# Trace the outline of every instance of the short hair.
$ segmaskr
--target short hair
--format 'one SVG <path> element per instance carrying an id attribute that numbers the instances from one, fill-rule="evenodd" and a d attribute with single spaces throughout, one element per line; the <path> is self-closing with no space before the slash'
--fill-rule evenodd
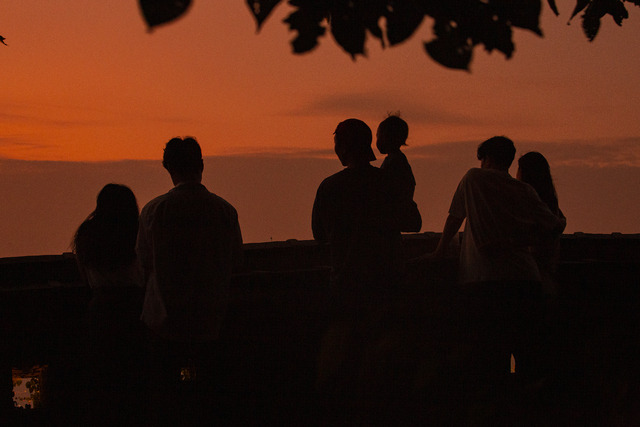
<path id="1" fill-rule="evenodd" d="M 487 157 L 491 158 L 497 165 L 508 169 L 511 165 L 514 159 L 516 151 L 513 141 L 506 137 L 502 136 L 494 136 L 481 143 L 478 147 L 477 152 L 477 156 L 478 160 L 482 160 Z"/>
<path id="2" fill-rule="evenodd" d="M 390 115 L 379 124 L 378 129 L 381 130 L 391 137 L 393 141 L 398 141 L 401 143 L 398 145 L 406 145 L 406 141 L 408 137 L 409 129 L 408 125 L 405 120 L 401 118 L 396 114 Z"/>
<path id="3" fill-rule="evenodd" d="M 372 139 L 372 134 L 371 130 L 367 124 L 360 119 L 350 118 L 339 123 L 334 132 L 334 134 L 340 144 L 343 144 L 347 152 L 358 157 L 366 158 L 369 161 L 377 160 L 371 148 Z"/>
<path id="4" fill-rule="evenodd" d="M 201 149 L 197 141 L 193 137 L 179 138 L 175 137 L 168 141 L 164 149 L 162 165 L 170 172 L 187 173 L 197 172 L 201 170 L 203 166 L 203 162 Z"/>

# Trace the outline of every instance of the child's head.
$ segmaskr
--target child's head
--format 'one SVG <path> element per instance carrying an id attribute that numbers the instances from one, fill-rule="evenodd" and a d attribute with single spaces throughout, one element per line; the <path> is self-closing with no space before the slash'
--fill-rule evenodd
<path id="1" fill-rule="evenodd" d="M 376 145 L 381 154 L 387 154 L 396 150 L 399 150 L 402 145 L 406 145 L 406 140 L 408 137 L 408 126 L 406 122 L 397 115 L 389 115 L 386 119 L 381 122 L 378 127 L 376 136 L 377 138 Z"/>

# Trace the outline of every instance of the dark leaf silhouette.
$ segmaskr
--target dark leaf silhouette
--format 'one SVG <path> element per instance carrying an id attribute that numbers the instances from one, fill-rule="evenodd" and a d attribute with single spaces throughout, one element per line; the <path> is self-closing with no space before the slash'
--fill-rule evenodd
<path id="1" fill-rule="evenodd" d="M 447 23 L 435 23 L 434 28 L 437 38 L 430 42 L 424 44 L 425 48 L 430 57 L 439 63 L 449 68 L 467 70 L 472 57 L 472 51 L 473 47 L 468 39 L 462 35 L 459 29 Z"/>
<path id="2" fill-rule="evenodd" d="M 360 2 L 348 2 L 337 4 L 335 9 L 331 10 L 330 19 L 331 33 L 338 44 L 350 54 L 354 59 L 357 54 L 364 54 L 364 46 L 366 38 L 366 29 L 364 23 L 362 11 L 358 7 Z"/>
<path id="3" fill-rule="evenodd" d="M 297 35 L 292 43 L 293 49 L 295 53 L 302 53 L 310 51 L 317 46 L 319 37 L 325 35 L 326 28 L 320 24 L 325 20 L 325 16 L 322 10 L 307 3 L 308 8 L 304 9 L 301 7 L 296 11 L 292 13 L 283 21 L 289 25 L 290 30 L 297 31 Z"/>
<path id="4" fill-rule="evenodd" d="M 496 49 L 504 54 L 506 58 L 511 58 L 515 48 L 512 38 L 512 31 L 511 26 L 503 22 L 496 21 L 489 24 L 483 39 L 482 40 L 486 50 L 490 52 L 494 49 Z"/>
<path id="5" fill-rule="evenodd" d="M 583 30 L 589 41 L 593 41 L 597 34 L 599 30 L 600 26 L 600 17 L 594 14 L 584 13 L 582 20 L 582 24 Z"/>
<path id="6" fill-rule="evenodd" d="M 586 9 L 584 14 L 582 17 L 582 26 L 585 34 L 590 41 L 593 41 L 599 30 L 601 23 L 601 18 L 608 14 L 611 15 L 615 22 L 620 26 L 623 20 L 628 18 L 628 12 L 621 0 L 592 0 Z"/>
<path id="7" fill-rule="evenodd" d="M 628 19 L 629 15 L 627 10 L 624 5 L 622 1 L 616 0 L 617 1 L 608 2 L 610 7 L 607 12 L 612 15 L 614 20 L 618 26 L 621 26 L 624 19 Z"/>
<path id="8" fill-rule="evenodd" d="M 542 33 L 539 27 L 539 19 L 541 11 L 541 4 L 540 0 L 520 0 L 516 2 L 511 0 L 495 0 L 489 3 L 496 7 L 498 16 L 512 25 L 517 27 L 530 30 L 541 36 Z"/>
<path id="9" fill-rule="evenodd" d="M 387 0 L 371 0 L 364 3 L 364 9 L 362 10 L 363 18 L 363 24 L 369 33 L 381 41 L 384 48 L 383 31 L 379 24 L 380 18 L 383 14 L 386 7 Z"/>
<path id="10" fill-rule="evenodd" d="M 256 19 L 258 28 L 259 29 L 270 14 L 273 10 L 282 0 L 247 0 L 247 4 L 252 13 Z"/>
<path id="11" fill-rule="evenodd" d="M 413 2 L 396 2 L 392 7 L 387 9 L 385 13 L 387 33 L 387 38 L 391 46 L 393 46 L 402 42 L 409 38 L 416 30 L 423 20 L 424 14 L 419 12 L 415 7 Z"/>
<path id="12" fill-rule="evenodd" d="M 156 26 L 173 21 L 184 14 L 191 4 L 191 0 L 139 0 L 139 4 L 144 18 L 150 29 Z"/>
<path id="13" fill-rule="evenodd" d="M 383 48 L 386 40 L 393 47 L 413 36 L 426 17 L 432 18 L 436 23 L 433 28 L 435 38 L 424 44 L 426 51 L 431 58 L 448 67 L 468 70 L 474 49 L 479 45 L 489 52 L 497 50 L 510 59 L 515 50 L 513 35 L 513 28 L 527 29 L 541 36 L 540 19 L 543 0 L 287 0 L 293 10 L 284 21 L 295 35 L 291 43 L 296 54 L 312 51 L 319 43 L 319 39 L 329 31 L 338 45 L 354 58 L 358 55 L 365 55 L 367 36 L 371 35 L 381 41 Z M 594 40 L 599 30 L 604 15 L 610 15 L 619 26 L 628 16 L 624 1 L 640 6 L 640 0 L 576 0 L 569 22 L 582 11 L 582 28 L 588 40 Z M 183 15 L 190 5 L 191 0 L 139 0 L 145 19 L 150 27 L 172 21 Z M 256 21 L 259 30 L 272 12 L 284 0 L 245 0 Z M 547 0 L 547 4 L 554 14 L 559 14 L 555 0 Z"/>
<path id="14" fill-rule="evenodd" d="M 570 19 L 572 19 L 579 13 L 587 7 L 591 2 L 591 0 L 577 0 L 576 5 L 573 11 Z"/>

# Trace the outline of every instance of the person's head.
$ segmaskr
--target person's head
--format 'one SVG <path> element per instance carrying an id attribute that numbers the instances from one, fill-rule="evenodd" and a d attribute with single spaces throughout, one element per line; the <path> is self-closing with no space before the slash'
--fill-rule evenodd
<path id="1" fill-rule="evenodd" d="M 558 207 L 558 202 L 555 188 L 551 174 L 549 164 L 545 157 L 540 152 L 529 152 L 518 158 L 518 167 L 517 178 L 533 187 L 541 198 L 549 207 L 554 213 Z"/>
<path id="2" fill-rule="evenodd" d="M 204 167 L 201 149 L 197 141 L 192 137 L 183 138 L 173 138 L 165 145 L 162 164 L 172 177 L 174 184 L 187 181 L 195 181 L 200 182 L 202 178 L 202 174 Z"/>
<path id="3" fill-rule="evenodd" d="M 371 147 L 372 139 L 372 133 L 369 127 L 363 121 L 352 118 L 339 123 L 334 133 L 335 152 L 343 165 L 348 166 L 367 164 L 372 161 L 377 160 Z"/>
<path id="4" fill-rule="evenodd" d="M 507 171 L 511 165 L 515 156 L 516 150 L 514 144 L 509 138 L 502 136 L 495 136 L 479 144 L 477 151 L 477 157 L 481 162 L 483 168 L 495 169 Z"/>
<path id="5" fill-rule="evenodd" d="M 135 259 L 135 245 L 138 228 L 138 220 L 139 210 L 135 195 L 129 187 L 123 185 L 110 183 L 104 186 L 98 194 L 96 201 L 96 208 L 80 226 L 74 236 L 72 247 L 80 263 L 85 266 L 106 270 L 119 266 L 126 265 Z"/>
<path id="6" fill-rule="evenodd" d="M 376 145 L 381 154 L 387 154 L 394 151 L 399 150 L 402 145 L 406 145 L 409 130 L 408 125 L 404 120 L 397 115 L 390 115 L 378 125 L 376 136 Z"/>
<path id="7" fill-rule="evenodd" d="M 111 183 L 104 186 L 98 194 L 96 201 L 96 208 L 93 213 L 93 217 L 97 217 L 107 219 L 114 219 L 118 220 L 135 218 L 137 220 L 139 209 L 135 196 L 131 189 L 124 185 Z"/>

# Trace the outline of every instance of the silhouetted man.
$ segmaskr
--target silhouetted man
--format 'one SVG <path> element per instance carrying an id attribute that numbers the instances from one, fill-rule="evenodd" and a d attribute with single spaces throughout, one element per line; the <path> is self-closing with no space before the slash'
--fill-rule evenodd
<path id="1" fill-rule="evenodd" d="M 173 138 L 165 145 L 163 165 L 169 173 L 175 187 L 167 193 L 152 200 L 141 211 L 137 247 L 137 252 L 144 276 L 146 291 L 141 318 L 152 332 L 152 349 L 157 361 L 156 382 L 162 393 L 176 389 L 179 380 L 202 379 L 209 381 L 206 370 L 217 368 L 215 343 L 218 338 L 228 302 L 228 289 L 233 266 L 238 264 L 242 254 L 242 240 L 237 213 L 233 206 L 207 189 L 201 182 L 204 165 L 199 144 L 192 138 Z"/>
<path id="2" fill-rule="evenodd" d="M 335 152 L 345 169 L 325 179 L 318 188 L 312 212 L 312 228 L 314 237 L 318 242 L 329 243 L 331 257 L 330 324 L 324 338 L 319 363 L 318 386 L 328 405 L 326 413 L 338 417 L 327 421 L 332 424 L 343 422 L 348 423 L 355 421 L 352 417 L 362 417 L 366 411 L 363 407 L 354 414 L 349 413 L 355 406 L 372 400 L 364 397 L 368 385 L 360 375 L 364 354 L 373 348 L 378 339 L 381 319 L 390 304 L 391 290 L 401 280 L 403 265 L 401 231 L 420 231 L 421 219 L 416 205 L 406 206 L 395 203 L 390 182 L 382 171 L 369 163 L 376 158 L 371 148 L 372 132 L 365 123 L 356 119 L 348 119 L 338 125 L 334 134 Z"/>
<path id="3" fill-rule="evenodd" d="M 334 149 L 345 169 L 325 179 L 318 188 L 312 212 L 312 231 L 316 241 L 330 244 L 333 289 L 339 292 L 355 291 L 353 302 L 357 304 L 362 290 L 389 286 L 389 282 L 396 279 L 404 264 L 401 251 L 401 231 L 419 231 L 421 226 L 420 214 L 415 204 L 401 207 L 394 203 L 397 198 L 392 192 L 393 188 L 385 174 L 369 163 L 376 159 L 371 147 L 372 137 L 370 128 L 363 122 L 357 119 L 348 119 L 338 125 L 334 134 Z"/>
<path id="4" fill-rule="evenodd" d="M 486 385 L 490 389 L 510 372 L 510 354 L 515 355 L 517 374 L 526 374 L 532 352 L 530 346 L 536 327 L 536 315 L 541 296 L 540 274 L 529 247 L 538 235 L 560 234 L 563 230 L 566 222 L 552 213 L 529 185 L 510 176 L 508 171 L 516 152 L 513 142 L 508 138 L 499 136 L 488 139 L 479 145 L 476 153 L 482 167 L 470 169 L 461 180 L 453 197 L 440 242 L 430 258 L 442 258 L 448 245 L 466 219 L 460 254 L 460 280 L 466 300 L 465 312 L 469 315 L 469 338 L 474 347 L 470 379 L 477 381 L 476 386 Z"/>

